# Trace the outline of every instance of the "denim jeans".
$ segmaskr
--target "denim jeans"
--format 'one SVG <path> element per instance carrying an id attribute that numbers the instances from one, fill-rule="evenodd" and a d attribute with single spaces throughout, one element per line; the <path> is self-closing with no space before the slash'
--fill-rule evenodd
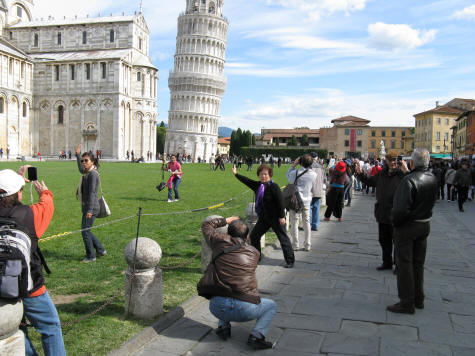
<path id="1" fill-rule="evenodd" d="M 218 327 L 229 327 L 231 326 L 230 322 L 245 322 L 257 319 L 256 323 L 252 330 L 251 334 L 259 338 L 261 337 L 261 335 L 265 337 L 269 330 L 271 322 L 277 310 L 277 305 L 272 299 L 261 298 L 261 304 L 254 304 L 246 302 L 233 298 L 216 296 L 211 299 L 209 307 L 210 311 L 219 320 Z"/>
<path id="2" fill-rule="evenodd" d="M 168 188 L 168 199 L 171 200 L 173 199 L 172 194 L 172 190 L 174 191 L 175 195 L 175 199 L 179 199 L 179 195 L 178 188 L 181 181 L 181 178 L 177 178 L 179 177 L 177 176 L 173 179 L 172 183 L 173 189 Z"/>
<path id="3" fill-rule="evenodd" d="M 86 258 L 96 258 L 96 252 L 102 255 L 105 251 L 103 246 L 97 238 L 92 232 L 92 230 L 82 231 L 82 236 L 86 251 Z M 81 229 L 86 229 L 92 227 L 96 217 L 94 215 L 90 218 L 87 218 L 86 214 L 83 214 L 82 219 Z"/>
<path id="4" fill-rule="evenodd" d="M 312 230 L 313 229 L 317 229 L 318 231 L 320 220 L 320 216 L 319 218 L 320 212 L 320 208 L 321 198 L 319 197 L 313 197 L 311 203 L 310 208 L 311 212 L 310 216 L 311 216 L 310 222 Z"/>
<path id="5" fill-rule="evenodd" d="M 23 298 L 24 314 L 25 316 L 39 333 L 41 334 L 42 344 L 45 356 L 61 356 L 66 355 L 58 313 L 47 291 L 45 294 L 37 297 Z M 21 328 L 25 335 L 25 340 L 26 356 L 36 356 L 38 355 L 28 336 L 27 327 L 21 327 Z"/>

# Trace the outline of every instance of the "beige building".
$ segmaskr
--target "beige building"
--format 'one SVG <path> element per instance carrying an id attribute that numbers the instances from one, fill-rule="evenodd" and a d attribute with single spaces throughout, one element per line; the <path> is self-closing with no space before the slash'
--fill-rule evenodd
<path id="1" fill-rule="evenodd" d="M 467 131 L 467 115 L 461 114 L 455 121 L 454 139 L 453 152 L 454 157 L 462 157 L 466 155 Z"/>
<path id="2" fill-rule="evenodd" d="M 0 146 L 9 146 L 11 154 L 29 156 L 41 152 L 42 156 L 57 155 L 59 151 L 73 150 L 78 143 L 82 144 L 85 150 L 101 150 L 103 158 L 125 159 L 127 151 L 133 151 L 136 157 L 144 156 L 149 152 L 155 152 L 156 143 L 157 103 L 157 87 L 158 71 L 152 63 L 148 54 L 150 33 L 142 13 L 126 16 L 55 20 L 51 17 L 43 21 L 32 21 L 34 5 L 32 0 L 0 0 L 0 21 L 4 35 L 0 45 L 1 65 L 0 72 L 0 119 L 3 99 L 5 124 L 0 127 Z"/>
<path id="3" fill-rule="evenodd" d="M 409 147 L 405 137 L 411 137 L 411 127 L 401 127 L 387 126 L 385 127 L 371 127 L 368 131 L 368 138 L 369 144 L 368 153 L 368 157 L 378 157 L 381 145 L 383 143 L 386 151 L 396 151 L 400 155 L 405 156 L 413 150 L 411 141 L 409 143 Z"/>
<path id="4" fill-rule="evenodd" d="M 368 133 L 370 120 L 368 120 L 353 116 L 345 116 L 331 121 L 334 125 L 333 127 L 320 129 L 320 147 L 327 150 L 330 156 L 347 157 L 355 156 L 364 158 L 368 157 Z"/>
<path id="5" fill-rule="evenodd" d="M 231 137 L 227 137 L 223 138 L 218 138 L 218 154 L 220 155 L 224 155 L 229 156 L 230 149 Z"/>
<path id="6" fill-rule="evenodd" d="M 435 108 L 414 115 L 415 119 L 415 148 L 426 148 L 429 152 L 437 154 L 445 154 L 449 155 L 452 151 L 451 146 L 451 127 L 455 125 L 455 121 L 463 112 L 462 110 L 448 105 L 448 104 L 440 106 L 437 101 Z"/>

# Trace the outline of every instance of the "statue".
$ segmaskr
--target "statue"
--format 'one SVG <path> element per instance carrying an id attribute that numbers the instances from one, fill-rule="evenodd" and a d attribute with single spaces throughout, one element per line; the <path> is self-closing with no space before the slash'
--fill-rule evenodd
<path id="1" fill-rule="evenodd" d="M 380 145 L 379 152 L 379 156 L 383 161 L 385 158 L 386 152 L 384 142 L 384 140 L 381 140 Z"/>

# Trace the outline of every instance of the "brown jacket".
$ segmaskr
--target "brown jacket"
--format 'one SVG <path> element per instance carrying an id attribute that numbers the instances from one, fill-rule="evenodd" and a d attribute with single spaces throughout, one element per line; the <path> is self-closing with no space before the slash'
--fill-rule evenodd
<path id="1" fill-rule="evenodd" d="M 203 235 L 209 238 L 213 259 L 224 250 L 235 245 L 241 245 L 243 247 L 228 253 L 223 254 L 216 259 L 214 264 L 215 268 L 209 267 L 205 273 L 205 276 L 198 282 L 198 289 L 201 295 L 229 297 L 255 304 L 260 304 L 260 299 L 257 286 L 257 281 L 255 273 L 260 255 L 258 251 L 253 247 L 243 243 L 242 239 L 238 237 L 231 237 L 230 235 L 216 232 L 216 228 L 226 226 L 226 219 L 222 218 L 218 218 L 210 221 L 204 222 L 202 226 Z M 209 281 L 214 281 L 210 285 Z"/>

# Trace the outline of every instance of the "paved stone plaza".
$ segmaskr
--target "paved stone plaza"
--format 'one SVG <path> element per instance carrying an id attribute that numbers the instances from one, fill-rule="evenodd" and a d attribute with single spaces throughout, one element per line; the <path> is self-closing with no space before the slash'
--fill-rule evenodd
<path id="1" fill-rule="evenodd" d="M 318 232 L 312 232 L 312 252 L 297 251 L 295 268 L 290 270 L 282 268 L 283 261 L 280 249 L 268 248 L 262 264 L 258 268 L 258 277 L 261 295 L 277 300 L 278 311 L 266 339 L 276 341 L 275 350 L 257 351 L 262 355 L 333 355 L 377 355 L 388 356 L 415 355 L 474 356 L 475 350 L 475 202 L 466 202 L 465 213 L 459 213 L 457 203 L 437 202 L 432 220 L 425 268 L 425 310 L 416 310 L 415 315 L 394 314 L 386 311 L 386 306 L 398 301 L 395 275 L 388 271 L 379 272 L 375 269 L 381 262 L 376 225 L 373 215 L 374 196 L 356 195 L 352 207 L 343 209 L 343 222 L 322 222 Z M 245 355 L 255 353 L 245 344 L 253 322 L 243 324 L 233 323 L 232 338 L 223 342 L 212 332 L 218 321 L 208 312 L 208 301 L 196 296 L 192 307 L 187 308 L 184 316 L 168 328 L 148 339 L 149 343 L 134 353 L 141 356 L 166 355 L 208 356 L 213 355 Z"/>

